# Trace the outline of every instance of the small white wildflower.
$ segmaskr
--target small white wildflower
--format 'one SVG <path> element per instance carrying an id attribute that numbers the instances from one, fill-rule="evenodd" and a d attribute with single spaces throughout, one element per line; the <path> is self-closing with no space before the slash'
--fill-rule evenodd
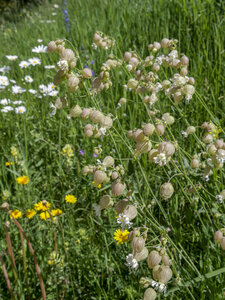
<path id="1" fill-rule="evenodd" d="M 55 16 L 58 14 L 54 12 L 53 11 L 52 15 Z"/>
<path id="2" fill-rule="evenodd" d="M 1 69 L 0 67 L 0 72 L 4 74 L 9 72 L 11 68 L 9 66 L 5 66 L 5 64 Z"/>
<path id="3" fill-rule="evenodd" d="M 20 100 L 16 101 L 13 101 L 14 106 L 15 105 L 19 105 L 22 104 L 22 101 Z"/>
<path id="4" fill-rule="evenodd" d="M 35 66 L 39 64 L 40 65 L 41 64 L 41 60 L 38 58 L 31 58 L 27 61 L 29 61 L 30 65 Z"/>
<path id="5" fill-rule="evenodd" d="M 166 285 L 164 284 L 160 284 L 158 288 L 158 290 L 160 293 L 164 293 L 162 292 L 166 293 Z"/>
<path id="6" fill-rule="evenodd" d="M 19 56 L 13 55 L 7 55 L 6 58 L 12 61 L 16 60 L 18 57 Z"/>
<path id="7" fill-rule="evenodd" d="M 9 80 L 7 76 L 0 76 L 0 86 L 8 86 L 9 84 Z"/>
<path id="8" fill-rule="evenodd" d="M 106 134 L 106 129 L 102 127 L 99 129 L 99 132 L 102 136 Z"/>
<path id="9" fill-rule="evenodd" d="M 95 203 L 94 202 L 93 207 L 95 211 L 95 215 L 97 216 L 101 216 L 101 210 L 99 205 Z"/>
<path id="10" fill-rule="evenodd" d="M 25 81 L 29 83 L 33 82 L 33 78 L 31 76 L 27 75 L 26 77 L 25 75 Z"/>
<path id="11" fill-rule="evenodd" d="M 22 61 L 19 63 L 19 67 L 22 68 L 27 68 L 30 64 L 30 63 L 26 61 Z"/>
<path id="12" fill-rule="evenodd" d="M 52 69 L 56 67 L 53 65 L 47 65 L 43 67 L 46 69 Z"/>
<path id="13" fill-rule="evenodd" d="M 205 175 L 204 177 L 203 175 L 203 179 L 206 183 L 207 182 L 209 181 L 209 175 Z"/>
<path id="14" fill-rule="evenodd" d="M 58 91 L 55 90 L 50 92 L 47 94 L 50 96 L 57 96 L 58 92 Z"/>
<path id="15" fill-rule="evenodd" d="M 10 79 L 10 82 L 14 84 L 16 84 L 16 81 L 12 79 Z"/>
<path id="16" fill-rule="evenodd" d="M 128 217 L 124 214 L 119 214 L 118 218 L 117 219 L 117 223 L 120 224 L 121 224 L 122 231 L 124 230 L 127 225 L 129 229 L 133 223 L 130 222 L 129 217 Z"/>
<path id="17" fill-rule="evenodd" d="M 9 104 L 11 101 L 10 99 L 5 99 L 7 98 L 0 100 L 0 104 L 5 105 Z"/>
<path id="18" fill-rule="evenodd" d="M 38 39 L 37 42 L 40 43 L 44 41 L 42 39 Z"/>
<path id="19" fill-rule="evenodd" d="M 5 112 L 6 113 L 10 111 L 13 111 L 14 110 L 13 107 L 9 106 L 5 106 L 5 107 L 1 109 L 1 112 Z"/>
<path id="20" fill-rule="evenodd" d="M 97 45 L 94 43 L 92 43 L 91 47 L 95 50 L 97 50 Z"/>
<path id="21" fill-rule="evenodd" d="M 36 94 L 37 92 L 37 91 L 33 89 L 29 89 L 28 92 L 32 94 Z"/>
<path id="22" fill-rule="evenodd" d="M 134 258 L 132 254 L 130 254 L 126 256 L 126 261 L 128 262 L 124 264 L 129 267 L 130 267 L 134 270 L 136 270 L 138 267 L 138 263 L 136 259 Z"/>
<path id="23" fill-rule="evenodd" d="M 55 105 L 51 102 L 50 103 L 50 108 L 53 108 L 52 112 L 50 114 L 51 117 L 55 115 L 56 114 L 56 110 L 57 110 Z"/>
<path id="24" fill-rule="evenodd" d="M 20 94 L 26 91 L 26 89 L 24 89 L 19 86 L 15 85 L 16 86 L 12 86 L 12 93 L 15 94 Z"/>
<path id="25" fill-rule="evenodd" d="M 16 107 L 15 110 L 16 114 L 24 114 L 22 113 L 26 112 L 26 107 L 24 106 L 18 106 L 20 107 Z"/>
<path id="26" fill-rule="evenodd" d="M 154 156 L 154 159 L 155 163 L 159 165 L 160 166 L 161 166 L 165 165 L 167 161 L 166 160 L 166 155 L 163 153 L 158 154 L 155 158 Z"/>
<path id="27" fill-rule="evenodd" d="M 59 5 L 58 4 L 54 4 L 53 7 L 57 9 L 58 7 L 59 9 Z"/>
<path id="28" fill-rule="evenodd" d="M 220 195 L 216 195 L 216 198 L 220 204 L 223 202 L 223 197 Z"/>
<path id="29" fill-rule="evenodd" d="M 189 137 L 188 136 L 187 132 L 185 131 L 183 131 L 181 132 L 184 137 L 185 138 Z"/>
<path id="30" fill-rule="evenodd" d="M 35 47 L 32 49 L 32 52 L 37 53 L 47 53 L 47 46 L 41 45 L 39 45 Z"/>
<path id="31" fill-rule="evenodd" d="M 68 71 L 69 70 L 69 66 L 67 61 L 65 60 L 60 60 L 57 64 L 58 68 L 63 71 Z"/>

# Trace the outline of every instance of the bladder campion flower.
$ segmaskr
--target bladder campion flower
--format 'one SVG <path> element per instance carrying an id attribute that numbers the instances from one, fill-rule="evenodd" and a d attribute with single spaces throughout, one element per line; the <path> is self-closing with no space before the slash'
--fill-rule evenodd
<path id="1" fill-rule="evenodd" d="M 65 199 L 67 203 L 72 203 L 73 204 L 77 202 L 77 198 L 75 196 L 71 195 L 67 195 L 66 194 Z"/>
<path id="2" fill-rule="evenodd" d="M 40 218 L 44 220 L 46 220 L 50 218 L 51 216 L 46 210 L 44 213 L 43 211 L 40 215 Z"/>
<path id="3" fill-rule="evenodd" d="M 15 218 L 15 219 L 23 217 L 22 216 L 22 212 L 18 210 L 15 210 L 11 211 L 10 219 L 11 217 L 11 219 Z"/>
<path id="4" fill-rule="evenodd" d="M 34 216 L 36 215 L 36 211 L 33 209 L 27 209 L 25 213 L 25 216 L 29 219 L 30 219 Z"/>
<path id="5" fill-rule="evenodd" d="M 23 177 L 18 177 L 16 180 L 18 184 L 23 185 L 27 184 L 29 182 L 29 178 L 26 176 L 21 176 Z"/>
<path id="6" fill-rule="evenodd" d="M 129 231 L 127 230 L 122 231 L 121 229 L 117 229 L 114 234 L 114 239 L 116 240 L 118 245 L 120 245 L 127 241 L 128 241 L 128 239 Z"/>
<path id="7" fill-rule="evenodd" d="M 7 162 L 6 161 L 5 166 L 8 166 L 13 165 L 13 162 Z"/>
<path id="8" fill-rule="evenodd" d="M 54 216 L 58 216 L 62 214 L 62 210 L 58 209 L 55 209 L 51 211 L 51 215 Z"/>
<path id="9" fill-rule="evenodd" d="M 41 201 L 36 204 L 34 204 L 34 209 L 38 211 L 40 210 L 45 211 L 50 208 L 51 204 L 48 202 L 46 200 L 44 205 L 43 202 L 44 201 Z"/>

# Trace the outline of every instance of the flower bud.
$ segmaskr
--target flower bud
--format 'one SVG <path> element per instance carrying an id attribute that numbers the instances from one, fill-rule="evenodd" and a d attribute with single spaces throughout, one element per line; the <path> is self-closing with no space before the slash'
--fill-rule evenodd
<path id="1" fill-rule="evenodd" d="M 132 78 L 130 79 L 129 80 L 127 84 L 127 87 L 131 89 L 135 89 L 137 87 L 138 83 L 138 81 Z"/>
<path id="2" fill-rule="evenodd" d="M 136 57 L 132 57 L 129 61 L 129 65 L 130 63 L 134 68 L 137 67 L 137 66 L 139 63 L 138 59 Z"/>
<path id="3" fill-rule="evenodd" d="M 159 124 L 157 125 L 156 126 L 156 131 L 159 136 L 163 135 L 165 131 L 165 129 L 164 125 L 160 124 Z"/>
<path id="4" fill-rule="evenodd" d="M 142 300 L 155 300 L 157 296 L 157 295 L 156 291 L 152 288 L 148 288 L 148 290 L 147 288 L 144 294 L 144 299 Z"/>
<path id="5" fill-rule="evenodd" d="M 70 88 L 70 90 L 74 90 L 79 84 L 79 78 L 75 76 L 70 76 L 68 80 L 68 85 Z"/>
<path id="6" fill-rule="evenodd" d="M 207 150 L 209 153 L 209 154 L 214 155 L 216 154 L 217 150 L 216 146 L 213 144 L 214 145 L 210 145 Z"/>
<path id="7" fill-rule="evenodd" d="M 132 205 L 127 205 L 129 206 L 126 206 L 123 213 L 131 220 L 135 218 L 137 215 L 137 211 L 136 207 Z"/>
<path id="8" fill-rule="evenodd" d="M 155 126 L 153 124 L 147 123 L 149 124 L 145 124 L 143 128 L 143 132 L 145 136 L 151 136 L 153 133 L 155 129 Z"/>
<path id="9" fill-rule="evenodd" d="M 151 142 L 148 139 L 147 141 L 139 142 L 136 144 L 136 147 L 134 155 L 139 156 L 139 155 L 147 152 L 151 150 L 152 146 Z"/>
<path id="10" fill-rule="evenodd" d="M 145 246 L 145 240 L 141 237 L 135 237 L 132 242 L 132 248 L 135 253 L 138 252 L 136 253 L 140 253 L 143 249 Z"/>
<path id="11" fill-rule="evenodd" d="M 162 116 L 162 120 L 164 120 L 167 125 L 172 125 L 175 121 L 174 117 L 172 116 L 168 113 L 164 113 Z"/>
<path id="12" fill-rule="evenodd" d="M 85 134 L 88 138 L 92 136 L 93 135 L 93 131 L 91 130 L 87 130 L 86 129 Z"/>
<path id="13" fill-rule="evenodd" d="M 124 60 L 127 62 L 131 59 L 132 55 L 130 52 L 125 52 L 124 55 Z"/>
<path id="14" fill-rule="evenodd" d="M 72 69 L 75 68 L 75 67 L 77 63 L 77 59 L 72 59 L 69 63 L 69 65 Z"/>
<path id="15" fill-rule="evenodd" d="M 95 171 L 94 175 L 94 179 L 95 185 L 98 185 L 106 181 L 107 181 L 107 176 L 105 172 L 100 170 L 96 170 L 98 171 Z"/>
<path id="16" fill-rule="evenodd" d="M 92 70 L 88 68 L 84 68 L 82 72 L 82 76 L 87 79 L 90 79 L 92 76 Z"/>
<path id="17" fill-rule="evenodd" d="M 75 58 L 74 53 L 71 49 L 64 49 L 61 54 L 61 58 L 68 61 L 68 62 L 74 59 Z"/>
<path id="18" fill-rule="evenodd" d="M 186 67 L 182 67 L 184 68 L 181 68 L 180 73 L 181 76 L 186 76 L 188 72 L 187 68 Z"/>
<path id="19" fill-rule="evenodd" d="M 189 135 L 195 133 L 196 130 L 194 126 L 190 126 L 186 129 L 186 133 Z"/>
<path id="20" fill-rule="evenodd" d="M 47 49 L 49 53 L 56 51 L 57 47 L 55 42 L 54 41 L 50 41 L 52 42 L 49 42 Z"/>
<path id="21" fill-rule="evenodd" d="M 112 192 L 113 196 L 120 196 L 123 192 L 126 186 L 120 182 L 114 182 L 112 186 Z"/>
<path id="22" fill-rule="evenodd" d="M 183 55 L 185 56 L 182 56 L 180 60 L 182 65 L 188 65 L 189 64 L 189 60 L 187 56 Z"/>
<path id="23" fill-rule="evenodd" d="M 162 258 L 157 251 L 154 250 L 150 252 L 148 258 L 148 267 L 151 269 L 160 263 Z"/>
<path id="24" fill-rule="evenodd" d="M 199 160 L 197 159 L 193 159 L 191 163 L 191 167 L 195 169 L 195 168 L 199 168 L 200 164 Z"/>
<path id="25" fill-rule="evenodd" d="M 103 165 L 105 165 L 107 167 L 113 166 L 114 164 L 114 158 L 110 156 L 106 156 L 103 161 Z"/>
<path id="26" fill-rule="evenodd" d="M 113 119 L 112 121 L 111 117 L 107 116 L 103 116 L 100 122 L 101 123 L 101 127 L 106 128 L 104 129 L 109 129 L 111 128 L 113 124 Z"/>
<path id="27" fill-rule="evenodd" d="M 215 242 L 220 243 L 220 242 L 223 237 L 223 233 L 219 230 L 215 232 L 214 237 Z"/>
<path id="28" fill-rule="evenodd" d="M 133 139 L 137 142 L 142 142 L 145 138 L 145 134 L 144 136 L 143 130 L 139 129 L 137 129 L 133 134 Z"/>
<path id="29" fill-rule="evenodd" d="M 119 104 L 122 104 L 120 105 L 126 104 L 127 100 L 126 98 L 122 98 L 119 100 Z"/>
<path id="30" fill-rule="evenodd" d="M 165 200 L 168 200 L 173 195 L 174 191 L 174 189 L 171 183 L 167 182 L 168 183 L 164 183 L 160 188 L 160 193 L 161 197 Z"/>
<path id="31" fill-rule="evenodd" d="M 1 206 L 2 209 L 6 211 L 9 211 L 9 204 L 6 202 L 4 202 Z"/>
<path id="32" fill-rule="evenodd" d="M 63 50 L 65 50 L 64 46 L 62 45 L 58 45 L 57 48 L 57 52 L 61 55 Z"/>
<path id="33" fill-rule="evenodd" d="M 192 77 L 190 77 L 188 81 L 189 84 L 194 85 L 195 81 L 196 80 Z"/>
<path id="34" fill-rule="evenodd" d="M 163 48 L 167 48 L 169 44 L 169 39 L 167 38 L 163 38 L 161 42 L 161 47 Z"/>
<path id="35" fill-rule="evenodd" d="M 204 138 L 202 139 L 204 143 L 208 144 L 212 142 L 213 140 L 213 136 L 210 134 L 206 134 L 202 137 Z"/>
<path id="36" fill-rule="evenodd" d="M 224 143 L 222 139 L 217 139 L 219 140 L 216 140 L 214 144 L 217 149 L 221 149 L 222 148 Z"/>
<path id="37" fill-rule="evenodd" d="M 153 267 L 152 273 L 154 280 L 157 280 L 158 282 L 158 274 L 160 267 L 160 265 L 157 265 Z"/>
<path id="38" fill-rule="evenodd" d="M 113 171 L 111 176 L 113 180 L 116 180 L 117 179 L 119 175 L 118 176 L 118 172 L 114 171 L 114 173 Z"/>

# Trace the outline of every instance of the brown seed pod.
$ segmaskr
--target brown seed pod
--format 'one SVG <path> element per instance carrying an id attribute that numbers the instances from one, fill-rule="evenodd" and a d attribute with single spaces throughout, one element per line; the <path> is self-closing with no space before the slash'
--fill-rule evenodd
<path id="1" fill-rule="evenodd" d="M 84 68 L 82 72 L 82 76 L 87 79 L 90 79 L 92 76 L 92 70 L 88 68 Z"/>
<path id="2" fill-rule="evenodd" d="M 61 54 L 61 58 L 68 61 L 68 62 L 74 59 L 75 58 L 74 53 L 71 49 L 63 49 L 62 53 Z"/>
<path id="3" fill-rule="evenodd" d="M 56 43 L 54 41 L 50 41 L 52 42 L 49 42 L 47 49 L 49 53 L 56 51 L 57 47 Z"/>
<path id="4" fill-rule="evenodd" d="M 159 274 L 160 265 L 155 265 L 153 268 L 152 273 L 152 277 L 153 275 L 154 280 L 158 280 L 158 272 Z"/>
<path id="5" fill-rule="evenodd" d="M 157 295 L 156 291 L 152 288 L 148 288 L 148 290 L 147 288 L 144 294 L 144 299 L 142 300 L 155 300 L 157 296 Z"/>
<path id="6" fill-rule="evenodd" d="M 157 277 L 160 282 L 164 284 L 166 284 L 172 277 L 172 271 L 169 266 L 160 266 L 159 270 L 157 272 Z"/>
<path id="7" fill-rule="evenodd" d="M 155 162 L 154 159 L 159 153 L 157 149 L 152 149 L 148 154 L 148 158 L 150 162 Z"/>
<path id="8" fill-rule="evenodd" d="M 165 253 L 162 257 L 162 261 L 165 266 L 170 266 L 170 260 L 168 255 L 166 254 Z"/>
<path id="9" fill-rule="evenodd" d="M 167 182 L 168 183 L 164 183 L 160 188 L 160 193 L 161 197 L 165 200 L 168 200 L 173 195 L 174 191 L 174 189 L 171 183 Z"/>
<path id="10" fill-rule="evenodd" d="M 155 127 L 153 124 L 147 123 L 149 124 L 145 124 L 143 128 L 143 132 L 145 136 L 150 136 L 154 133 Z"/>
<path id="11" fill-rule="evenodd" d="M 111 156 L 106 156 L 103 161 L 103 165 L 107 167 L 113 166 L 114 164 L 114 158 Z"/>
<path id="12" fill-rule="evenodd" d="M 159 124 L 157 125 L 156 126 L 156 131 L 159 136 L 163 135 L 165 131 L 165 129 L 164 125 L 160 124 Z"/>
<path id="13" fill-rule="evenodd" d="M 72 107 L 70 111 L 70 117 L 77 117 L 81 115 L 82 114 L 82 110 L 80 106 L 78 105 L 76 105 Z"/>
<path id="14" fill-rule="evenodd" d="M 107 116 L 105 116 L 101 119 L 100 124 L 101 122 L 101 127 L 106 128 L 104 129 L 109 129 L 111 128 L 113 124 L 113 119 L 112 121 L 111 117 Z"/>
<path id="15" fill-rule="evenodd" d="M 154 250 L 150 252 L 148 258 L 148 267 L 151 269 L 160 263 L 162 258 L 157 251 Z"/>
<path id="16" fill-rule="evenodd" d="M 127 199 L 123 199 L 116 203 L 115 208 L 116 211 L 118 215 L 122 213 L 123 213 L 123 212 L 128 205 L 129 204 L 129 200 Z"/>
<path id="17" fill-rule="evenodd" d="M 126 186 L 127 185 L 120 183 L 122 182 L 117 181 L 113 183 L 112 188 L 112 192 L 113 196 L 120 196 L 123 192 Z"/>
<path id="18" fill-rule="evenodd" d="M 200 163 L 198 159 L 193 159 L 191 163 L 191 167 L 194 168 L 194 169 L 199 167 L 200 165 Z"/>
<path id="19" fill-rule="evenodd" d="M 95 185 L 98 185 L 106 181 L 107 181 L 107 176 L 105 172 L 100 170 L 96 170 L 98 171 L 95 171 L 94 175 L 94 179 Z"/>
<path id="20" fill-rule="evenodd" d="M 137 129 L 133 134 L 133 139 L 137 142 L 142 142 L 145 138 L 145 134 L 144 136 L 143 130 L 139 129 Z"/>
<path id="21" fill-rule="evenodd" d="M 90 115 L 90 119 L 95 123 L 100 123 L 101 121 L 104 117 L 104 116 L 100 111 L 96 110 L 95 110 L 91 112 Z"/>
<path id="22" fill-rule="evenodd" d="M 215 242 L 220 243 L 220 242 L 223 237 L 223 233 L 219 230 L 215 232 L 214 237 Z"/>
<path id="23" fill-rule="evenodd" d="M 141 252 L 137 253 L 139 252 L 136 253 L 134 257 L 137 261 L 137 262 L 145 260 L 148 256 L 148 249 L 145 247 L 144 247 Z M 129 237 L 128 238 L 129 240 Z"/>
<path id="24" fill-rule="evenodd" d="M 220 241 L 221 246 L 224 251 L 225 249 L 225 237 L 223 237 Z"/>
<path id="25" fill-rule="evenodd" d="M 136 207 L 132 205 L 128 205 L 128 207 L 127 205 L 123 212 L 127 217 L 129 217 L 130 220 L 134 219 L 137 215 L 137 211 Z"/>
<path id="26" fill-rule="evenodd" d="M 140 253 L 143 249 L 145 246 L 145 240 L 141 237 L 135 237 L 132 242 L 132 248 L 135 253 L 138 252 L 136 253 Z"/>

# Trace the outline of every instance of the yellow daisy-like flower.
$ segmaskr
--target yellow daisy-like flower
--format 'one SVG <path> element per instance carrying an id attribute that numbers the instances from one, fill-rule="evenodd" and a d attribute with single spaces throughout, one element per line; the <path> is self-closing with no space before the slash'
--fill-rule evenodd
<path id="1" fill-rule="evenodd" d="M 5 166 L 8 166 L 13 165 L 13 162 L 7 162 L 6 161 Z"/>
<path id="2" fill-rule="evenodd" d="M 99 189 L 103 186 L 100 184 L 98 185 L 97 186 L 98 190 Z M 95 182 L 94 180 L 92 183 L 96 188 Z"/>
<path id="3" fill-rule="evenodd" d="M 27 184 L 29 182 L 29 178 L 26 176 L 21 176 L 23 177 L 18 177 L 16 180 L 18 184 L 23 185 Z"/>
<path id="4" fill-rule="evenodd" d="M 62 214 L 63 213 L 62 210 L 58 209 L 55 209 L 51 211 L 51 215 L 54 216 L 58 216 Z"/>
<path id="5" fill-rule="evenodd" d="M 43 201 L 41 201 L 36 204 L 34 204 L 34 209 L 38 211 L 43 210 L 41 211 L 45 211 L 50 208 L 51 205 L 47 200 L 44 205 L 43 202 Z"/>
<path id="6" fill-rule="evenodd" d="M 30 219 L 34 216 L 36 215 L 36 211 L 33 209 L 27 209 L 25 213 L 25 216 L 29 219 Z"/>
<path id="7" fill-rule="evenodd" d="M 114 234 L 114 238 L 117 242 L 118 245 L 124 244 L 123 243 L 128 241 L 128 239 L 129 231 L 127 230 L 122 231 L 121 229 L 117 229 Z"/>
<path id="8" fill-rule="evenodd" d="M 51 216 L 46 210 L 44 213 L 43 211 L 40 215 L 40 219 L 45 220 L 49 219 Z"/>
<path id="9" fill-rule="evenodd" d="M 17 219 L 22 217 L 22 212 L 18 210 L 15 210 L 11 211 L 11 213 L 10 218 L 13 219 L 13 218 Z"/>
<path id="10" fill-rule="evenodd" d="M 65 201 L 68 203 L 72 203 L 73 204 L 77 202 L 77 198 L 75 196 L 71 195 L 66 195 L 65 197 Z"/>

